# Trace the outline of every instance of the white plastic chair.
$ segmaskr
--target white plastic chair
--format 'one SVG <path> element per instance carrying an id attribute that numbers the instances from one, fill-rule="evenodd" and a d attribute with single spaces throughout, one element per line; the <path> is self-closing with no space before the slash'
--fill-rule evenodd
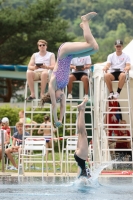
<path id="1" fill-rule="evenodd" d="M 78 137 L 76 136 L 71 136 L 67 138 L 66 149 L 66 158 L 67 170 L 67 174 L 69 174 L 69 164 L 71 163 L 75 163 L 74 154 L 75 150 L 77 149 L 77 145 Z"/>
<path id="2" fill-rule="evenodd" d="M 20 169 L 22 165 L 22 175 L 24 172 L 24 164 L 27 163 L 41 163 L 42 165 L 42 175 L 43 177 L 44 169 L 44 157 L 46 153 L 46 141 L 44 137 L 42 136 L 35 137 L 33 136 L 28 136 L 24 141 L 24 145 L 22 147 L 22 152 L 20 152 L 19 157 L 19 162 L 18 169 Z M 34 150 L 39 151 L 40 151 L 42 152 L 38 154 L 34 154 L 33 152 Z M 20 175 L 20 170 L 18 170 L 18 174 Z"/>

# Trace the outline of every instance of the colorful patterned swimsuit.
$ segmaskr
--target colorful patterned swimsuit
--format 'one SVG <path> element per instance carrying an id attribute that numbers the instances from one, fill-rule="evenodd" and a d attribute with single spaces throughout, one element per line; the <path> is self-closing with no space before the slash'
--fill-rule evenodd
<path id="1" fill-rule="evenodd" d="M 60 46 L 60 47 L 58 51 L 58 59 L 57 57 L 58 63 L 58 68 L 56 72 L 54 72 L 56 79 L 57 89 L 64 89 L 68 83 L 69 81 L 69 80 L 70 64 L 73 57 L 73 55 L 68 55 L 67 57 L 60 59 L 59 58 L 59 53 L 60 49 L 64 43 Z"/>

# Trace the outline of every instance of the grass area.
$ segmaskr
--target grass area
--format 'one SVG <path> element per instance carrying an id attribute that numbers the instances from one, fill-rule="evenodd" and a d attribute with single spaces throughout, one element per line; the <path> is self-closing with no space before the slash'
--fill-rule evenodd
<path id="1" fill-rule="evenodd" d="M 41 172 L 42 168 L 42 167 L 41 163 L 31 163 L 33 164 L 28 164 L 28 168 L 26 170 L 26 163 L 25 166 L 25 172 Z M 44 163 L 45 161 L 44 166 L 44 172 L 48 172 L 47 171 L 52 173 L 54 172 L 54 168 L 53 164 L 54 164 L 53 162 L 49 163 L 49 161 L 53 161 L 52 157 L 52 153 L 50 152 L 48 156 L 48 163 L 46 167 L 46 158 L 45 156 Z M 60 173 L 61 171 L 61 155 L 58 154 L 60 153 L 55 152 L 55 169 L 56 173 Z M 69 164 L 69 172 L 72 173 L 77 173 L 77 167 L 78 169 L 76 162 L 73 162 L 75 163 Z M 62 168 L 62 172 L 65 173 L 65 165 L 67 168 L 66 164 L 66 160 L 65 156 L 64 156 Z M 17 171 L 9 170 L 4 170 L 7 172 L 16 172 L 17 174 Z M 2 168 L 2 164 L 0 161 L 0 171 Z M 15 160 L 16 162 L 17 163 L 18 163 L 18 159 L 17 156 Z M 10 163 L 8 164 L 12 166 L 12 163 Z"/>

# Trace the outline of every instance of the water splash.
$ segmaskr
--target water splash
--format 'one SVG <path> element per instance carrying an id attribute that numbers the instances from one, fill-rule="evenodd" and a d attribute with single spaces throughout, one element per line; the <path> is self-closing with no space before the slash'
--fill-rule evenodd
<path id="1" fill-rule="evenodd" d="M 99 176 L 99 175 L 102 171 L 104 169 L 108 167 L 113 164 L 116 160 L 111 160 L 111 161 L 107 163 L 99 164 L 95 165 L 95 167 L 92 171 L 91 174 L 91 178 L 89 178 L 93 181 L 97 180 Z"/>
<path id="2" fill-rule="evenodd" d="M 98 164 L 95 166 L 95 170 L 94 168 L 91 173 L 91 177 L 89 178 L 83 177 L 79 177 L 81 178 L 76 179 L 73 185 L 76 187 L 87 188 L 85 187 L 89 188 L 87 187 L 91 188 L 98 187 L 100 185 L 98 181 L 99 174 L 101 173 L 103 169 L 107 168 L 109 166 L 114 163 L 115 160 L 113 160 L 107 163 L 102 164 Z"/>

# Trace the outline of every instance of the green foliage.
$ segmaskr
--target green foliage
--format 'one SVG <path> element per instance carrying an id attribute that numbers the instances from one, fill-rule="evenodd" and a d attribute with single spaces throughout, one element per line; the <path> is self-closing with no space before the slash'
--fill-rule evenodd
<path id="1" fill-rule="evenodd" d="M 9 125 L 11 126 L 15 126 L 16 122 L 20 121 L 19 120 L 18 113 L 20 110 L 20 108 L 15 107 L 11 107 L 8 105 L 4 105 L 6 106 L 1 106 L 0 109 L 0 118 L 7 117 L 9 120 Z"/>
<path id="2" fill-rule="evenodd" d="M 110 48 L 107 52 L 113 51 L 111 45 L 106 43 L 115 42 L 109 38 L 113 36 L 113 38 L 122 38 L 125 42 L 126 45 L 132 37 L 133 31 L 132 27 L 133 17 L 132 13 L 133 7 L 133 0 L 109 0 L 111 1 L 103 0 L 81 0 L 61 0 L 11 0 L 3 0 L 0 5 L 1 9 L 0 16 L 0 24 L 1 28 L 0 37 L 0 51 L 1 49 L 0 62 L 3 63 L 10 64 L 12 63 L 19 64 L 27 63 L 29 59 L 33 52 L 37 51 L 36 43 L 38 39 L 43 38 L 48 41 L 48 50 L 52 51 L 56 53 L 59 46 L 62 42 L 69 41 L 83 41 L 82 31 L 79 26 L 80 22 L 80 16 L 92 11 L 96 11 L 99 15 L 90 22 L 91 29 L 94 36 L 98 41 L 100 48 L 98 55 L 93 55 L 92 57 L 93 63 L 100 62 L 107 55 L 103 55 L 103 50 L 101 49 L 106 49 L 106 46 L 101 46 L 105 44 Z M 105 42 L 101 41 L 105 39 Z"/>
<path id="3" fill-rule="evenodd" d="M 53 52 L 57 52 L 57 43 L 60 44 L 65 41 L 70 40 L 65 31 L 68 27 L 68 22 L 59 17 L 60 10 L 58 6 L 61 0 L 50 0 L 52 1 L 47 0 L 43 1 L 44 0 L 38 0 L 32 3 L 29 1 L 25 1 L 14 8 L 14 4 L 8 3 L 12 1 L 6 0 L 7 4 L 1 4 L 0 9 L 0 25 L 1 29 L 0 36 L 0 52 L 1 50 L 0 59 L 0 63 L 11 64 L 23 64 L 27 58 L 33 54 L 33 52 L 38 51 L 36 43 L 40 39 L 45 39 L 48 43 L 48 49 Z"/>
<path id="4" fill-rule="evenodd" d="M 130 30 L 132 27 L 132 25 L 131 20 L 133 23 L 133 17 L 132 12 L 128 10 L 122 9 L 114 10 L 116 9 L 110 9 L 104 16 L 105 23 L 111 30 L 115 30 L 117 27 L 119 23 L 124 23 Z"/>
<path id="5" fill-rule="evenodd" d="M 132 26 L 133 18 L 132 12 L 133 8 L 133 0 L 109 0 L 111 1 L 103 0 L 89 0 L 68 0 L 44 0 L 13 0 L 11 1 L 7 0 L 3 0 L 0 5 L 1 9 L 0 16 L 0 24 L 1 28 L 0 37 L 0 51 L 1 49 L 0 61 L 1 63 L 12 64 L 10 63 L 19 64 L 27 63 L 29 58 L 33 52 L 37 51 L 36 43 L 38 39 L 43 38 L 48 41 L 48 50 L 52 51 L 56 53 L 59 46 L 62 42 L 67 41 L 74 41 L 83 40 L 82 31 L 79 26 L 80 20 L 80 16 L 89 12 L 94 11 L 98 12 L 98 16 L 93 19 L 90 23 L 91 30 L 94 36 L 98 41 L 100 45 L 100 52 L 96 55 L 92 56 L 93 63 L 99 62 L 104 58 L 102 49 L 106 49 L 106 46 L 101 47 L 101 43 L 103 45 L 112 41 L 110 38 L 112 34 L 114 38 L 122 38 L 127 43 L 131 39 L 133 32 Z M 112 52 L 112 48 L 105 52 Z M 105 39 L 105 42 L 101 41 Z M 111 46 L 109 43 L 107 46 Z"/>
<path id="6" fill-rule="evenodd" d="M 8 105 L 5 105 L 0 107 L 0 119 L 4 118 L 2 117 L 7 117 L 9 120 L 9 125 L 11 126 L 15 126 L 16 122 L 20 121 L 19 120 L 19 116 L 18 115 L 19 111 L 23 109 L 24 108 L 12 107 Z M 48 108 L 36 108 L 33 113 L 34 114 L 28 113 L 27 112 L 26 117 L 28 117 L 40 124 L 44 122 L 44 115 L 46 115 L 49 110 Z M 76 114 L 72 114 L 72 123 L 75 123 L 76 121 Z M 60 127 L 59 130 L 59 134 L 61 138 L 63 134 L 63 127 Z M 68 114 L 67 113 L 66 118 L 67 123 L 70 123 L 70 114 Z M 43 113 L 38 113 L 35 111 L 43 111 Z M 69 132 L 68 130 L 66 135 L 70 135 L 70 130 Z M 58 116 L 59 118 L 60 111 L 58 108 Z M 70 106 L 67 106 L 67 110 L 70 110 Z M 31 110 L 30 106 L 27 110 L 27 111 L 31 111 Z M 75 112 L 75 109 L 74 110 Z M 36 131 L 35 132 L 36 134 Z"/>
<path id="7" fill-rule="evenodd" d="M 73 41 L 83 41 L 82 31 L 79 27 L 80 20 L 80 16 L 89 12 L 94 11 L 98 13 L 98 14 L 90 23 L 89 22 L 92 33 L 98 42 L 100 49 L 95 55 L 91 56 L 92 58 L 93 63 L 102 62 L 106 60 L 108 54 L 114 51 L 114 41 L 119 38 L 123 40 L 125 45 L 131 41 L 133 33 L 132 25 L 133 19 L 132 11 L 133 9 L 133 1 L 131 0 L 126 0 L 128 1 L 122 0 L 109 0 L 111 1 L 103 0 L 81 0 L 83 1 L 77 0 L 72 0 L 68 2 L 67 0 L 62 0 L 60 6 L 62 6 L 61 16 L 66 19 L 70 19 L 69 35 L 71 31 L 72 32 L 74 33 L 76 37 Z"/>

